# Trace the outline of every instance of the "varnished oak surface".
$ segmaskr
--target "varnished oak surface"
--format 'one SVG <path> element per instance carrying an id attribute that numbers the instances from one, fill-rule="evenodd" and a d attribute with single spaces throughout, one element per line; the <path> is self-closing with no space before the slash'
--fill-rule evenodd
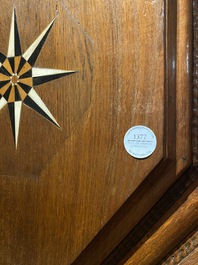
<path id="1" fill-rule="evenodd" d="M 129 234 L 136 236 L 134 233 L 141 229 L 142 222 L 144 224 L 143 214 L 147 213 L 156 202 L 157 197 L 159 200 L 166 190 L 178 178 L 180 173 L 191 163 L 190 140 L 190 104 L 188 104 L 190 96 L 190 72 L 186 71 L 191 68 L 191 61 L 192 47 L 192 27 L 191 23 L 192 9 L 192 2 L 182 2 L 185 12 L 181 12 L 181 6 L 175 1 L 166 1 L 166 8 L 166 75 L 165 84 L 166 106 L 165 111 L 166 115 L 165 124 L 165 142 L 164 159 L 146 179 L 130 197 L 108 223 L 100 232 L 76 260 L 73 264 L 78 265 L 82 263 L 91 264 L 108 264 L 109 260 L 114 265 L 123 256 L 119 252 L 119 247 L 124 248 L 123 242 L 126 242 Z M 186 82 L 186 87 L 182 86 L 178 77 L 178 67 L 180 68 L 182 80 Z M 185 61 L 185 67 L 180 67 L 179 62 L 184 61 L 184 57 L 189 59 Z M 187 45 L 188 49 L 184 53 L 183 42 Z M 182 27 L 182 18 L 185 22 L 185 28 Z M 179 116 L 183 125 L 179 127 Z M 182 96 L 182 92 L 186 95 L 185 102 Z M 184 111 L 183 116 L 178 111 L 180 110 Z M 182 139 L 185 135 L 184 141 L 178 141 L 178 139 Z M 186 154 L 181 158 L 180 154 Z M 182 33 L 185 30 L 185 34 Z"/>
<path id="2" fill-rule="evenodd" d="M 198 88 L 197 84 L 198 84 L 197 65 L 198 65 L 197 56 L 198 48 L 197 50 L 198 28 L 198 22 L 197 24 L 198 18 L 198 2 L 194 0 L 193 3 L 193 27 L 194 37 L 193 44 L 194 48 L 193 59 L 193 103 L 193 110 L 192 129 L 192 135 L 193 157 L 193 164 L 197 166 L 198 164 L 198 114 L 197 116 L 198 110 Z"/>
<path id="3" fill-rule="evenodd" d="M 154 206 L 144 217 L 125 237 L 116 247 L 106 259 L 102 263 L 102 265 L 112 265 L 123 264 L 152 236 L 181 206 L 188 198 L 188 197 L 194 190 L 198 184 L 198 180 L 197 176 L 198 170 L 192 167 L 184 173 L 171 187 L 165 194 Z M 168 256 L 166 251 L 163 252 L 164 257 L 163 260 L 167 260 L 167 257 L 171 257 L 168 260 L 172 260 L 173 252 L 181 246 L 181 239 L 182 237 L 184 242 L 186 241 L 185 234 L 182 229 L 181 233 L 181 238 L 176 238 L 180 240 L 177 242 L 174 241 L 175 246 L 170 244 L 166 250 L 169 251 Z M 194 249 L 196 245 L 193 240 L 190 248 L 187 249 L 189 243 L 186 243 L 187 254 Z M 193 231 L 194 227 L 190 228 L 193 223 L 189 222 L 188 225 L 188 229 Z M 153 256 L 153 260 L 157 262 L 155 253 L 156 251 L 152 250 Z M 177 261 L 180 257 L 178 250 Z M 167 244 L 165 239 L 162 244 Z M 122 226 L 122 230 L 124 230 L 124 225 L 120 224 Z M 158 243 L 154 246 L 158 249 Z M 158 239 L 158 235 L 155 238 L 156 242 Z M 112 242 L 114 237 L 112 236 Z M 162 262 L 160 257 L 160 259 L 161 264 Z M 103 243 L 104 246 L 105 239 Z M 169 265 L 165 263 L 164 265 Z M 155 234 L 159 235 L 160 238 L 160 234 Z M 153 248 L 153 245 L 150 247 Z M 137 216 L 137 214 L 133 216 Z M 149 243 L 148 246 L 149 249 Z"/>
<path id="4" fill-rule="evenodd" d="M 177 130 L 176 147 L 177 168 L 176 170 L 177 174 L 178 174 L 191 163 L 192 157 L 191 146 L 189 143 L 191 140 L 191 136 L 192 132 L 191 125 L 192 105 L 191 101 L 192 93 L 192 7 L 192 1 L 182 1 L 178 0 L 177 3 L 177 65 L 177 69 L 176 73 L 177 77 L 176 88 L 177 86 L 176 93 L 177 100 L 176 107 L 177 110 L 181 109 L 183 111 L 177 111 L 176 118 L 176 132 Z M 180 93 L 181 89 L 184 92 Z M 190 89 L 185 89 L 187 87 Z"/>
<path id="5" fill-rule="evenodd" d="M 77 75 L 69 77 L 38 87 L 39 94 L 50 109 L 61 126 L 63 131 L 58 130 L 45 120 L 28 109 L 24 109 L 21 120 L 20 135 L 18 150 L 15 150 L 6 107 L 0 113 L 0 142 L 1 146 L 0 173 L 0 207 L 1 211 L 0 228 L 0 263 L 7 265 L 40 265 L 71 264 L 87 246 L 96 235 L 161 160 L 166 159 L 167 145 L 171 146 L 171 138 L 165 137 L 175 135 L 175 130 L 166 134 L 167 110 L 168 102 L 165 81 L 166 72 L 165 65 L 165 10 L 164 1 L 114 1 L 110 0 L 106 1 L 21 1 L 1 1 L 0 33 L 1 31 L 0 50 L 6 54 L 10 29 L 10 21 L 14 2 L 16 6 L 19 29 L 24 50 L 31 44 L 55 15 L 58 8 L 59 16 L 37 62 L 38 66 L 61 69 L 75 69 L 80 71 Z M 158 144 L 155 153 L 146 160 L 135 160 L 126 153 L 123 146 L 123 136 L 131 126 L 139 124 L 147 125 L 156 133 Z M 184 112 L 183 103 L 188 101 L 188 93 L 182 94 L 186 87 L 177 83 L 178 107 L 181 111 L 182 127 L 177 128 L 177 134 L 182 133 L 181 138 L 187 137 L 181 151 L 179 142 L 177 160 L 183 161 L 177 164 L 179 173 L 190 163 L 189 145 L 188 110 Z M 153 204 L 156 199 L 150 189 L 149 195 Z M 144 215 L 144 206 L 142 201 L 142 211 L 139 207 L 140 216 Z M 186 31 L 180 35 L 179 43 L 183 41 Z M 188 85 L 188 75 L 182 76 Z M 184 7 L 188 9 L 188 4 L 184 0 Z M 161 187 L 157 185 L 159 197 Z M 182 59 L 184 55 L 178 51 Z M 172 165 L 168 165 L 167 173 Z M 172 124 L 174 129 L 174 119 Z"/>
<path id="6" fill-rule="evenodd" d="M 193 265 L 197 263 L 198 259 L 197 252 L 198 254 L 198 231 L 196 227 L 196 230 L 185 239 L 184 242 L 177 247 L 176 250 L 170 254 L 167 260 L 166 258 L 164 262 L 162 262 L 162 265 L 171 265 L 175 263 L 180 264 L 186 264 Z"/>
<path id="7" fill-rule="evenodd" d="M 198 193 L 198 188 L 196 188 L 180 208 L 165 222 L 161 226 L 152 236 L 150 236 L 146 242 L 125 262 L 120 264 L 130 265 L 137 264 L 141 265 L 145 264 L 146 265 L 150 265 L 159 264 L 159 262 L 169 250 L 171 245 L 173 248 L 178 241 L 178 240 L 182 240 L 183 237 L 187 236 L 197 227 L 198 219 L 198 203 L 197 199 Z"/>

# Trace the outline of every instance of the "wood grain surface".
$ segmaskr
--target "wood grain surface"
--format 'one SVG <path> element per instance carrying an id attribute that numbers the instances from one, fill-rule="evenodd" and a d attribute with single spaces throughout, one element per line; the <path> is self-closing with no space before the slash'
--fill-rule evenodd
<path id="1" fill-rule="evenodd" d="M 189 142 L 192 137 L 191 121 L 192 111 L 192 105 L 191 101 L 192 95 L 192 37 L 193 34 L 192 29 L 192 1 L 182 1 L 178 0 L 177 3 L 177 42 L 177 64 L 176 76 L 177 74 L 176 93 L 177 101 L 176 106 L 177 110 L 182 109 L 182 111 L 177 111 L 176 120 L 176 132 L 177 130 L 176 148 L 177 152 L 176 153 L 177 167 L 176 171 L 178 175 L 187 167 L 188 167 L 192 160 L 192 148 Z M 181 89 L 184 92 L 180 93 Z M 190 89 L 185 89 L 187 87 Z"/>
<path id="2" fill-rule="evenodd" d="M 198 193 L 198 188 L 196 188 L 181 207 L 152 235 L 124 264 L 127 265 L 139 264 L 140 265 L 150 265 L 159 264 L 159 262 L 164 256 L 167 251 L 170 247 L 170 244 L 173 248 L 177 244 L 178 240 L 182 240 L 183 237 L 187 236 L 197 227 L 198 219 L 198 203 L 197 199 Z"/>
<path id="3" fill-rule="evenodd" d="M 134 1 L 109 0 L 105 1 L 39 0 L 0 1 L 1 6 L 0 31 L 0 51 L 6 55 L 7 51 L 13 5 L 15 4 L 23 51 L 27 49 L 58 12 L 58 17 L 37 61 L 35 66 L 62 69 L 77 69 L 80 73 L 39 86 L 36 90 L 61 126 L 61 131 L 33 111 L 24 107 L 22 113 L 18 149 L 15 149 L 7 108 L 0 110 L 0 207 L 1 211 L 0 226 L 0 263 L 4 265 L 40 265 L 71 264 L 79 255 L 129 197 L 142 185 L 149 173 L 166 159 L 167 142 L 173 155 L 171 163 L 164 164 L 158 173 L 169 172 L 175 171 L 175 144 L 172 137 L 175 133 L 175 120 L 171 118 L 172 124 L 168 124 L 167 117 L 166 64 L 166 42 L 164 34 L 166 30 L 166 16 L 165 1 L 138 0 Z M 130 127 L 140 124 L 148 126 L 155 132 L 158 144 L 155 153 L 146 160 L 137 160 L 128 155 L 123 146 L 123 136 Z M 184 120 L 181 130 L 187 138 L 183 152 L 178 144 L 178 160 L 186 154 L 187 162 L 179 166 L 178 173 L 191 162 L 188 149 L 189 140 L 187 118 L 188 114 L 182 115 L 184 99 L 180 95 L 183 101 L 177 106 Z M 169 185 L 170 178 L 163 188 L 158 181 L 153 191 L 149 189 L 148 211 Z M 145 214 L 144 202 L 137 195 L 135 200 L 140 199 L 140 209 L 134 224 Z M 167 115 L 174 118 L 176 107 L 174 98 Z M 183 93 L 185 86 L 178 85 L 177 93 Z M 141 197 L 146 193 L 147 187 L 143 187 Z M 188 93 L 185 92 L 185 102 L 188 102 Z M 147 185 L 155 184 L 153 180 Z M 166 131 L 166 125 L 168 125 L 168 135 Z"/>
<path id="4" fill-rule="evenodd" d="M 198 42 L 198 2 L 195 0 L 193 2 L 193 34 L 194 38 L 193 45 L 193 94 L 193 110 L 192 131 L 192 135 L 193 161 L 194 165 L 198 166 L 198 78 L 197 74 L 198 62 L 197 56 L 198 58 L 198 46 L 197 48 Z"/>
<path id="5" fill-rule="evenodd" d="M 163 263 L 162 261 L 162 265 L 172 265 L 183 264 L 188 265 L 186 264 L 192 265 L 196 264 L 198 260 L 197 251 L 198 253 L 198 232 L 197 227 L 196 229 L 189 237 L 183 242 L 177 248 Z"/>
<path id="6" fill-rule="evenodd" d="M 167 221 L 174 212 L 176 212 L 187 199 L 188 197 L 194 190 L 198 185 L 198 168 L 192 167 L 184 173 L 165 194 L 146 215 L 131 231 L 102 263 L 102 265 L 110 265 L 124 264 L 148 239 L 150 237 Z M 181 257 L 179 249 L 182 243 L 187 241 L 185 237 L 183 242 L 178 241 L 178 245 L 173 250 L 170 245 L 169 254 L 163 253 L 167 256 L 163 260 L 172 261 L 173 256 L 175 262 L 177 255 L 177 260 Z M 193 251 L 196 246 L 196 241 L 191 241 L 190 247 L 188 248 L 189 244 L 186 244 L 186 255 Z M 183 231 L 181 232 L 184 237 Z M 161 264 L 163 261 L 158 262 Z M 156 243 L 156 249 L 158 246 Z M 190 223 L 188 225 L 190 228 Z M 162 264 L 167 265 L 169 264 Z M 166 242 L 163 243 L 166 244 Z"/>
<path id="7" fill-rule="evenodd" d="M 129 234 L 133 234 L 133 230 L 140 228 L 150 210 L 156 202 L 157 197 L 159 200 L 167 190 L 175 181 L 181 173 L 191 162 L 190 145 L 191 147 L 190 132 L 190 105 L 187 103 L 191 96 L 189 92 L 191 88 L 190 79 L 191 72 L 185 72 L 185 67 L 182 68 L 183 73 L 182 78 L 188 81 L 185 86 L 181 85 L 178 76 L 178 69 L 180 61 L 183 61 L 183 57 L 187 58 L 191 57 L 192 48 L 186 49 L 186 53 L 180 48 L 186 40 L 192 45 L 190 41 L 192 38 L 192 26 L 190 22 L 192 14 L 191 5 L 187 2 L 183 2 L 184 8 L 186 12 L 181 12 L 176 1 L 167 1 L 165 7 L 166 12 L 165 25 L 165 71 L 166 75 L 165 82 L 165 112 L 164 135 L 164 159 L 147 177 L 136 190 L 122 206 L 94 239 L 76 260 L 73 264 L 78 265 L 82 263 L 91 264 L 108 264 L 109 258 L 115 255 L 119 259 L 119 247 L 128 236 Z M 181 120 L 186 120 L 182 127 L 178 125 L 178 117 L 181 110 L 185 112 Z M 182 21 L 182 16 L 186 23 L 185 32 L 188 32 L 187 36 L 181 33 L 184 29 L 178 21 Z M 183 167 L 182 167 L 180 154 L 185 151 L 188 159 L 183 159 Z M 184 150 L 181 142 L 176 139 L 182 139 L 185 134 L 184 145 Z M 188 95 L 184 104 L 182 93 Z M 190 66 L 190 60 L 185 63 Z M 118 260 L 113 258 L 111 262 Z M 183 104 L 179 103 L 182 99 Z M 181 36 L 185 37 L 184 41 Z M 186 121 L 188 116 L 189 122 Z M 188 109 L 187 114 L 185 109 Z"/>

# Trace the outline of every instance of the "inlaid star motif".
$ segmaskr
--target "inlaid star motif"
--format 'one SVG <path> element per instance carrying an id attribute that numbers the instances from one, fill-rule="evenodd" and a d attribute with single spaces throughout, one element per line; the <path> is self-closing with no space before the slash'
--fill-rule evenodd
<path id="1" fill-rule="evenodd" d="M 20 121 L 22 105 L 23 104 L 31 108 L 58 127 L 60 127 L 59 125 L 49 110 L 36 92 L 34 87 L 70 74 L 76 73 L 78 71 L 70 70 L 64 70 L 41 68 L 33 67 L 38 57 L 50 31 L 55 21 L 56 16 L 27 50 L 25 53 L 22 53 L 18 29 L 15 9 L 14 8 L 12 18 L 8 50 L 7 57 L 0 52 L 0 110 L 6 105 L 8 105 L 12 129 L 16 148 L 17 148 Z"/>

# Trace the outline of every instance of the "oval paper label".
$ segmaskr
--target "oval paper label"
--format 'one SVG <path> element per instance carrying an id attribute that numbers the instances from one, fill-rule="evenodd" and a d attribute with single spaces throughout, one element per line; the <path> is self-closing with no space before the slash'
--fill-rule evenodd
<path id="1" fill-rule="evenodd" d="M 132 156 L 141 159 L 149 157 L 155 150 L 157 145 L 157 142 L 156 137 L 153 131 L 149 128 L 145 126 L 139 125 L 131 128 L 127 131 L 124 137 L 124 144 L 126 151 Z"/>

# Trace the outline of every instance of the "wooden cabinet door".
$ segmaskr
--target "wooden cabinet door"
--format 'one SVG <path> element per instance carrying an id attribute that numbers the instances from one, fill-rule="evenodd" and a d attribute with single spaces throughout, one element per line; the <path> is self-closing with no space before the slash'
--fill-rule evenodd
<path id="1" fill-rule="evenodd" d="M 191 1 L 138 0 L 130 1 L 110 0 L 92 1 L 16 0 L 1 1 L 0 34 L 1 69 L 0 78 L 0 147 L 0 200 L 1 218 L 0 263 L 6 265 L 33 265 L 100 264 L 126 235 L 145 215 L 191 162 L 190 147 L 190 54 L 191 50 L 190 25 Z M 144 159 L 136 159 L 126 152 L 123 143 L 125 133 L 131 128 L 138 125 L 146 126 L 156 134 L 157 147 L 151 156 Z"/>

